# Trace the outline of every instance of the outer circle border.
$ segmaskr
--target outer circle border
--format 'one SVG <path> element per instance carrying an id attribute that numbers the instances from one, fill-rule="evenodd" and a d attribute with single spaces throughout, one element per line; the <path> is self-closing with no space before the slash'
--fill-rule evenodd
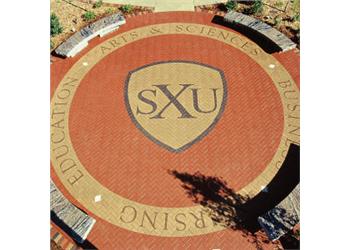
<path id="1" fill-rule="evenodd" d="M 250 183 L 238 192 L 241 194 L 253 197 L 260 192 L 262 186 L 266 186 L 273 178 L 283 163 L 291 143 L 299 144 L 300 136 L 297 132 L 299 125 L 299 119 L 295 119 L 295 116 L 299 117 L 299 90 L 292 78 L 284 67 L 273 56 L 266 53 L 254 43 L 243 36 L 234 32 L 211 26 L 192 23 L 164 23 L 141 27 L 127 31 L 109 39 L 98 45 L 78 60 L 66 74 L 58 86 L 51 100 L 51 161 L 56 174 L 65 187 L 74 198 L 93 214 L 115 225 L 128 230 L 149 235 L 172 237 L 182 237 L 206 234 L 226 229 L 222 226 L 213 223 L 208 215 L 203 213 L 203 208 L 198 206 L 179 208 L 169 208 L 145 205 L 122 197 L 107 189 L 91 176 L 78 159 L 70 139 L 69 130 L 69 116 L 70 106 L 80 82 L 89 71 L 103 58 L 117 49 L 132 42 L 149 37 L 173 34 L 195 35 L 205 37 L 223 42 L 245 53 L 261 66 L 273 81 L 280 95 L 284 112 L 284 129 L 279 146 L 273 158 L 263 172 Z M 158 225 L 144 222 L 146 212 L 148 216 L 154 216 L 155 220 L 163 217 L 162 222 L 166 221 L 167 225 Z M 181 218 L 186 218 L 187 226 L 180 230 L 176 222 Z M 94 198 L 97 194 L 103 197 L 101 202 L 95 203 Z M 198 214 L 203 220 L 203 226 L 198 226 Z M 132 215 L 132 222 L 127 214 Z"/>

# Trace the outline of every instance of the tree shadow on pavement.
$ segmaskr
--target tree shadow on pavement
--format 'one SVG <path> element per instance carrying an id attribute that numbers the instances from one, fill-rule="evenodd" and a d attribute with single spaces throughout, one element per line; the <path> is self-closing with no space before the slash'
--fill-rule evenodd
<path id="1" fill-rule="evenodd" d="M 251 199 L 238 193 L 227 185 L 227 182 L 221 178 L 214 176 L 206 176 L 198 171 L 193 174 L 184 172 L 179 172 L 176 170 L 168 170 L 168 173 L 181 181 L 181 185 L 184 189 L 187 195 L 193 202 L 202 206 L 204 210 L 214 222 L 231 229 L 241 231 L 250 242 L 254 243 L 257 249 L 262 249 L 263 244 L 269 242 L 268 238 L 261 230 L 260 226 L 257 221 L 257 217 L 262 215 L 273 208 L 285 198 L 295 187 L 299 182 L 299 146 L 291 144 L 285 159 L 280 169 L 270 183 L 266 186 L 265 191 L 258 193 L 255 197 Z M 282 210 L 280 214 L 284 214 Z"/>
<path id="2" fill-rule="evenodd" d="M 182 186 L 188 196 L 194 203 L 202 205 L 204 212 L 206 212 L 214 222 L 227 228 L 234 230 L 238 230 L 242 232 L 244 237 L 247 237 L 247 240 L 255 245 L 257 249 L 263 249 L 262 245 L 269 242 L 268 238 L 258 232 L 259 228 L 257 221 L 251 219 L 245 208 L 244 204 L 248 201 L 248 197 L 243 196 L 237 193 L 232 189 L 228 187 L 226 182 L 222 179 L 217 177 L 207 176 L 204 175 L 199 172 L 192 174 L 181 172 L 174 170 L 167 171 L 176 178 L 182 181 Z"/>

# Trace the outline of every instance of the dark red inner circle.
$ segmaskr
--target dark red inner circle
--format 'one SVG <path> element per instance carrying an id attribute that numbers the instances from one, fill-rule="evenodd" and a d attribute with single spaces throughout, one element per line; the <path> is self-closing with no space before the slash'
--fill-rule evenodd
<path id="1" fill-rule="evenodd" d="M 283 130 L 283 110 L 279 95 L 271 79 L 257 63 L 241 51 L 218 41 L 202 37 L 186 35 L 164 35 L 137 41 L 118 49 L 100 61 L 83 79 L 74 97 L 70 112 L 69 128 L 73 146 L 81 163 L 95 179 L 110 190 L 128 199 L 149 205 L 168 207 L 192 206 L 193 202 L 187 196 L 181 182 L 168 173 L 168 169 L 192 174 L 198 171 L 207 176 L 222 177 L 231 188 L 238 191 L 259 175 L 272 159 L 280 142 Z M 154 143 L 137 128 L 128 115 L 124 101 L 124 93 L 125 81 L 129 72 L 139 67 L 159 61 L 169 61 L 180 60 L 197 62 L 210 65 L 223 71 L 227 82 L 227 102 L 221 118 L 208 135 L 182 153 L 172 153 Z"/>

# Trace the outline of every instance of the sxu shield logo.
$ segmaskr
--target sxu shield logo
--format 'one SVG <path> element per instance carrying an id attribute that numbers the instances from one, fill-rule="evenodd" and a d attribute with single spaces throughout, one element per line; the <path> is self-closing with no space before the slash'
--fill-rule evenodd
<path id="1" fill-rule="evenodd" d="M 141 67 L 129 73 L 126 83 L 125 94 L 126 105 L 128 112 L 136 126 L 149 138 L 161 146 L 173 152 L 181 152 L 189 147 L 209 133 L 219 119 L 223 111 L 226 100 L 226 83 L 223 73 L 219 70 L 207 65 L 192 62 L 176 61 L 161 62 Z"/>

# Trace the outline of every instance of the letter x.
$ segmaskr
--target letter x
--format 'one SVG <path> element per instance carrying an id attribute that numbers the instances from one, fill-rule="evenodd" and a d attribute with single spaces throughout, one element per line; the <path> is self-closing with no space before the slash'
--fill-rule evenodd
<path id="1" fill-rule="evenodd" d="M 194 85 L 192 84 L 179 84 L 183 87 L 175 96 L 168 90 L 168 86 L 170 86 L 165 84 L 163 85 L 152 85 L 160 89 L 163 93 L 169 100 L 169 101 L 158 114 L 150 118 L 153 119 L 162 119 L 165 117 L 162 117 L 162 113 L 172 104 L 176 107 L 181 114 L 182 115 L 178 118 L 194 118 L 184 107 L 177 99 L 188 87 Z"/>

